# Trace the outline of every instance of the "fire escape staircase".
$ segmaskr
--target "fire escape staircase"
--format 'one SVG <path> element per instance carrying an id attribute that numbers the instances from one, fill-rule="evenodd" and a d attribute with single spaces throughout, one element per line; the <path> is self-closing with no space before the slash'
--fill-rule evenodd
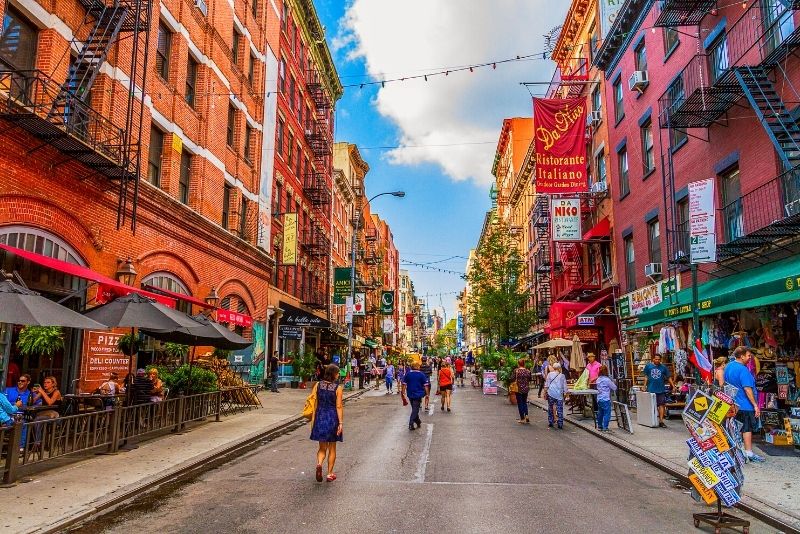
<path id="1" fill-rule="evenodd" d="M 552 269 L 552 258 L 550 248 L 550 221 L 549 198 L 545 196 L 539 196 L 536 201 L 534 225 L 538 246 L 535 265 L 537 313 L 540 320 L 545 321 L 549 316 L 549 311 L 552 301 L 551 283 Z"/>

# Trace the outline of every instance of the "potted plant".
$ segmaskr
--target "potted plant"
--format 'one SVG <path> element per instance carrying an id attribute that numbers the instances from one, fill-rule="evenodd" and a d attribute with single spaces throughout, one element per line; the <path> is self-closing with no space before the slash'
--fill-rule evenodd
<path id="1" fill-rule="evenodd" d="M 120 337 L 117 344 L 117 348 L 124 354 L 130 357 L 136 354 L 139 348 L 139 344 L 138 337 L 130 333 L 128 333 Z"/>
<path id="2" fill-rule="evenodd" d="M 178 344 L 180 343 L 165 342 L 163 346 L 163 352 L 175 363 L 183 363 L 189 352 L 189 348 L 188 345 Z"/>
<path id="3" fill-rule="evenodd" d="M 24 356 L 29 356 L 33 355 L 44 356 L 50 359 L 51 365 L 53 355 L 64 348 L 63 331 L 62 327 L 50 326 L 27 326 L 20 331 L 17 347 L 20 353 Z"/>
<path id="4" fill-rule="evenodd" d="M 515 371 L 518 365 L 519 355 L 509 350 L 503 351 L 501 359 L 502 365 L 499 371 L 498 378 L 502 383 L 508 392 L 509 400 L 510 404 L 516 404 L 516 396 L 514 392 L 510 391 L 510 386 L 513 381 Z"/>
<path id="5" fill-rule="evenodd" d="M 295 374 L 300 377 L 301 381 L 299 387 L 301 388 L 305 388 L 305 383 L 313 377 L 317 366 L 317 359 L 313 351 L 310 347 L 307 347 L 304 353 L 294 360 L 294 366 Z"/>

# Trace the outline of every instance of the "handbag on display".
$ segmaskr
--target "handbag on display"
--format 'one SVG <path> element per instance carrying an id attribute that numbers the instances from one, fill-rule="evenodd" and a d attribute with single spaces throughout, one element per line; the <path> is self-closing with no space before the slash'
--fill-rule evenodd
<path id="1" fill-rule="evenodd" d="M 303 417 L 312 421 L 317 408 L 317 392 L 318 384 L 316 382 L 312 388 L 311 392 L 306 399 L 304 407 L 302 414 Z"/>

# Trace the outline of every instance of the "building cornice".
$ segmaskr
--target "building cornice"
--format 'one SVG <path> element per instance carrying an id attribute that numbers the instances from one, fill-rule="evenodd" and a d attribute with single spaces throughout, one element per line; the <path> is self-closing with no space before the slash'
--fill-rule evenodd
<path id="1" fill-rule="evenodd" d="M 309 44 L 309 49 L 313 55 L 314 63 L 317 66 L 327 93 L 333 104 L 340 99 L 343 93 L 343 88 L 332 58 L 325 36 L 325 30 L 320 21 L 312 0 L 292 0 L 290 6 L 293 12 L 303 15 L 298 18 L 299 26 Z"/>
<path id="2" fill-rule="evenodd" d="M 596 0 L 573 0 L 564 21 L 565 21 L 560 33 L 552 54 L 553 60 L 560 64 L 572 58 L 571 54 L 576 44 L 575 41 L 582 33 L 582 31 L 588 19 L 587 14 L 594 5 Z M 584 43 L 576 43 L 581 46 Z"/>

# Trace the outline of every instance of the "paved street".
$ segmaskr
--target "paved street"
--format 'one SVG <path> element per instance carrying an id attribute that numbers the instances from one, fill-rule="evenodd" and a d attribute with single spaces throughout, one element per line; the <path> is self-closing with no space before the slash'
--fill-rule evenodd
<path id="1" fill-rule="evenodd" d="M 375 391 L 345 406 L 345 442 L 339 447 L 338 480 L 332 483 L 316 483 L 313 478 L 315 444 L 308 440 L 308 426 L 286 435 L 170 493 L 151 496 L 122 511 L 77 529 L 79 533 L 124 532 L 144 526 L 152 532 L 350 532 L 354 530 L 378 532 L 585 532 L 692 532 L 691 513 L 700 508 L 662 472 L 569 425 L 562 431 L 548 429 L 541 412 L 532 407 L 533 424 L 525 426 L 514 424 L 515 408 L 505 403 L 505 397 L 485 397 L 469 386 L 455 392 L 452 413 L 439 412 L 438 406 L 424 416 L 422 428 L 411 433 L 407 428 L 408 409 L 401 406 L 400 397 Z M 751 532 L 775 532 L 756 521 Z"/>

